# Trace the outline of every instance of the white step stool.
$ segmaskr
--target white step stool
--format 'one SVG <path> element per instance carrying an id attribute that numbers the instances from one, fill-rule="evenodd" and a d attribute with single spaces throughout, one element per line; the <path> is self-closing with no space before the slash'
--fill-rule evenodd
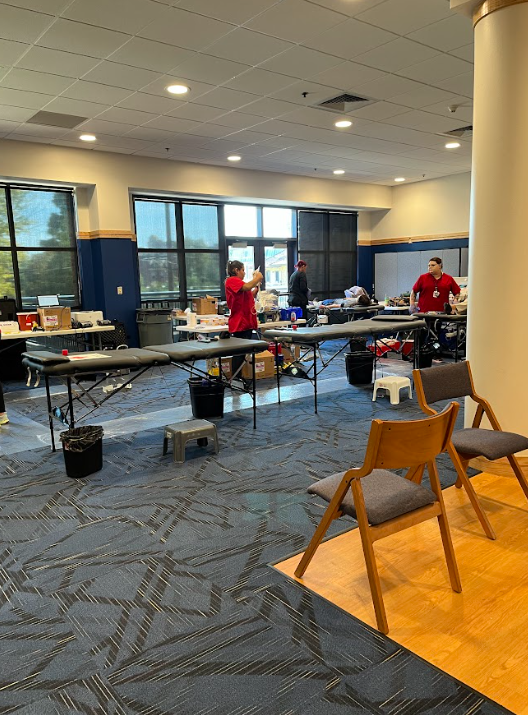
<path id="1" fill-rule="evenodd" d="M 376 400 L 378 389 L 384 389 L 389 391 L 390 397 L 390 402 L 392 405 L 399 404 L 400 398 L 400 388 L 407 388 L 409 398 L 412 398 L 411 380 L 406 377 L 390 376 L 375 379 L 372 402 Z"/>

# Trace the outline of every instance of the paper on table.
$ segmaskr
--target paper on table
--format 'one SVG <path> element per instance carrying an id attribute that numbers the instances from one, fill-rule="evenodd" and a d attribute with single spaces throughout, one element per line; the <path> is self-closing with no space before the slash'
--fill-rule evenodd
<path id="1" fill-rule="evenodd" d="M 98 359 L 111 357 L 111 356 L 101 353 L 88 352 L 84 354 L 70 355 L 68 357 L 69 361 Z"/>

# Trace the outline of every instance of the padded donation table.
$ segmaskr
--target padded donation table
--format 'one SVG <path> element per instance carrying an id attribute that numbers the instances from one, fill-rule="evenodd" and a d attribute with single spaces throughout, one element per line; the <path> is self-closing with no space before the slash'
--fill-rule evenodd
<path id="1" fill-rule="evenodd" d="M 53 429 L 53 417 L 57 416 L 69 427 L 75 427 L 74 401 L 91 408 L 84 414 L 83 418 L 92 413 L 111 397 L 129 385 L 147 370 L 153 367 L 172 364 L 190 373 L 208 377 L 207 373 L 194 365 L 195 361 L 237 355 L 254 354 L 267 348 L 267 342 L 260 340 L 246 340 L 235 338 L 207 342 L 195 341 L 157 346 L 149 346 L 141 349 L 133 348 L 95 352 L 71 353 L 65 356 L 45 351 L 23 353 L 23 365 L 31 372 L 37 373 L 39 379 L 42 374 L 45 380 L 47 402 L 52 448 L 55 452 L 55 443 Z M 66 382 L 68 393 L 67 403 L 52 409 L 49 377 L 56 377 Z M 99 400 L 94 397 L 93 390 L 109 378 L 118 376 L 121 370 L 130 371 L 130 376 L 112 391 Z M 252 389 L 254 428 L 256 428 L 256 394 L 255 361 L 253 360 Z M 220 380 L 232 388 L 245 392 L 243 388 L 235 388 L 221 375 Z M 91 384 L 87 388 L 80 382 L 91 379 Z M 72 382 L 76 389 L 75 396 L 72 387 Z"/>
<path id="2" fill-rule="evenodd" d="M 412 334 L 416 334 L 427 327 L 425 320 L 412 316 L 377 316 L 371 319 L 355 321 L 339 325 L 320 325 L 309 328 L 264 330 L 263 337 L 270 341 L 295 344 L 306 348 L 313 349 L 313 360 L 305 375 L 314 386 L 314 409 L 317 414 L 317 377 L 347 346 L 349 340 L 358 337 L 372 337 L 376 342 L 376 336 L 403 333 L 406 338 Z M 317 355 L 321 344 L 327 341 L 345 339 L 345 344 L 325 361 L 321 355 L 321 368 L 317 363 Z M 418 365 L 419 349 L 419 341 L 415 339 L 414 364 Z M 278 400 L 280 404 L 280 372 L 277 368 L 277 378 Z M 377 356 L 374 349 L 375 365 Z M 276 357 L 278 352 L 276 348 Z"/>

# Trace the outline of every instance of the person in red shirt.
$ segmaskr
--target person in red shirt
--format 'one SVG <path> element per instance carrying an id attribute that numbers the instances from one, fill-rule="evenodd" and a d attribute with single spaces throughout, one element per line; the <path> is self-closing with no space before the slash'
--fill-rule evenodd
<path id="1" fill-rule="evenodd" d="M 263 276 L 259 271 L 254 271 L 252 280 L 245 283 L 245 265 L 239 261 L 229 261 L 227 265 L 227 272 L 228 276 L 225 282 L 226 301 L 230 312 L 228 324 L 229 331 L 233 337 L 251 339 L 253 331 L 257 329 L 258 325 L 254 298 L 259 289 Z M 244 360 L 244 356 L 234 356 L 232 362 L 232 372 L 235 377 Z"/>
<path id="2" fill-rule="evenodd" d="M 444 312 L 446 303 L 449 307 L 449 297 L 451 292 L 456 297 L 460 292 L 460 287 L 452 277 L 442 271 L 442 260 L 438 257 L 434 257 L 429 260 L 427 273 L 420 276 L 414 285 L 410 297 L 410 308 L 411 312 L 415 312 L 418 306 L 419 312 Z M 417 302 L 417 294 L 420 295 Z"/>

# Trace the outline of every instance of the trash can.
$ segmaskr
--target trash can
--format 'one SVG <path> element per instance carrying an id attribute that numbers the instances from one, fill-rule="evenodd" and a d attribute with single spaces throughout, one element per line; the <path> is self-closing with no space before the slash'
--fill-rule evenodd
<path id="1" fill-rule="evenodd" d="M 435 349 L 431 346 L 420 346 L 418 365 L 419 369 L 432 367 L 432 361 L 435 353 Z"/>
<path id="2" fill-rule="evenodd" d="M 102 455 L 102 446 L 103 428 L 100 426 L 82 426 L 84 427 L 72 428 L 60 433 L 67 476 L 74 478 L 82 478 L 101 470 L 103 466 Z"/>
<path id="3" fill-rule="evenodd" d="M 169 344 L 173 342 L 173 334 L 171 308 L 143 308 L 136 311 L 137 315 L 136 319 L 138 326 L 140 347 Z"/>
<path id="4" fill-rule="evenodd" d="M 216 417 L 223 417 L 224 413 L 224 393 L 225 385 L 219 381 L 202 378 L 190 378 L 188 381 L 190 393 L 191 405 L 193 416 L 198 419 L 206 419 Z"/>
<path id="5" fill-rule="evenodd" d="M 349 384 L 354 385 L 371 384 L 373 375 L 374 354 L 368 350 L 345 353 L 345 360 L 347 377 Z"/>
<path id="6" fill-rule="evenodd" d="M 365 352 L 367 349 L 367 337 L 357 336 L 356 337 L 349 339 L 349 353 L 360 352 Z"/>

